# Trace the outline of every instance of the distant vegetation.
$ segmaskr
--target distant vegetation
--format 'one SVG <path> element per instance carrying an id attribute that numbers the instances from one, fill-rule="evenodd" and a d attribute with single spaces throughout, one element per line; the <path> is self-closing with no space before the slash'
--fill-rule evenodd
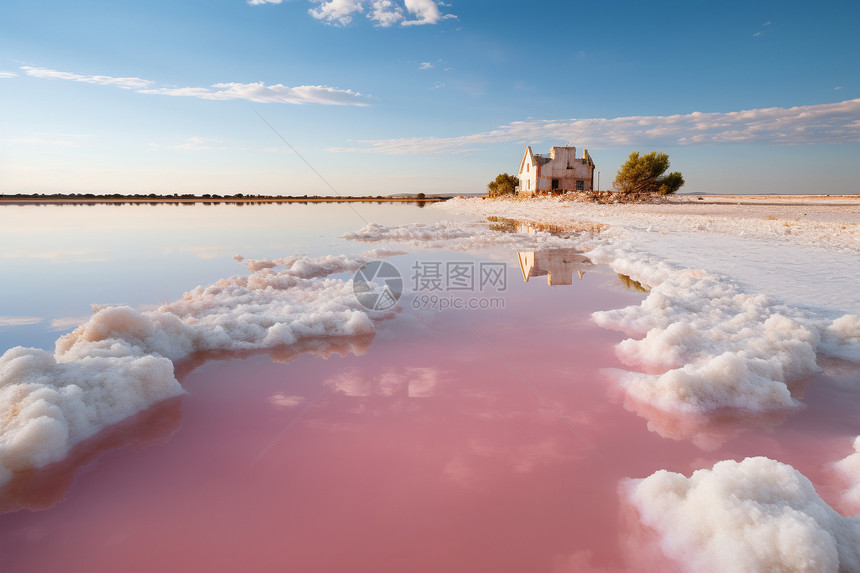
<path id="1" fill-rule="evenodd" d="M 488 187 L 489 197 L 501 197 L 507 195 L 512 195 L 516 193 L 516 188 L 519 182 L 518 178 L 507 173 L 503 173 L 498 175 L 495 180 L 490 182 L 487 187 Z"/>
<path id="2" fill-rule="evenodd" d="M 401 194 L 394 196 L 322 196 L 318 195 L 284 196 L 260 195 L 238 193 L 231 195 L 205 194 L 201 195 L 187 194 L 162 195 L 153 193 L 149 194 L 103 194 L 99 195 L 90 193 L 82 194 L 75 193 L 67 194 L 40 194 L 0 194 L 0 202 L 11 203 L 75 203 L 84 204 L 107 203 L 115 204 L 130 203 L 166 203 L 187 204 L 202 203 L 206 204 L 221 203 L 239 204 L 252 203 L 309 202 L 375 201 L 417 202 L 421 204 L 430 201 L 443 201 L 451 198 L 443 196 L 427 196 L 423 193 L 413 194 Z"/>
<path id="3" fill-rule="evenodd" d="M 653 195 L 666 195 L 673 194 L 684 184 L 684 180 L 680 172 L 674 172 L 664 175 L 670 166 L 668 154 L 653 152 L 640 156 L 639 152 L 632 152 L 618 171 L 614 184 L 615 190 L 629 199 L 635 200 L 644 196 Z"/>

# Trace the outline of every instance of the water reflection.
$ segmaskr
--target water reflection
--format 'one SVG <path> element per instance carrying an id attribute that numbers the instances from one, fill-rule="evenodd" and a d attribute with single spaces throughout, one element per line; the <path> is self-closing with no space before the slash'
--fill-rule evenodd
<path id="1" fill-rule="evenodd" d="M 182 396 L 160 402 L 148 409 L 103 430 L 91 438 L 76 445 L 64 459 L 44 467 L 15 473 L 12 479 L 0 488 L 0 515 L 24 509 L 35 510 L 49 509 L 61 501 L 72 484 L 77 472 L 110 451 L 128 447 L 145 447 L 168 442 L 181 425 L 182 415 Z M 336 337 L 303 340 L 295 344 L 264 350 L 199 352 L 174 364 L 174 375 L 181 382 L 197 368 L 210 361 L 240 360 L 265 353 L 274 363 L 286 364 L 304 353 L 327 359 L 334 355 L 344 356 L 351 355 L 361 356 L 366 353 L 374 340 L 373 333 L 347 337 Z M 276 407 L 296 406 L 301 397 L 274 394 L 269 401 Z"/>
<path id="2" fill-rule="evenodd" d="M 640 282 L 633 279 L 629 276 L 621 273 L 617 273 L 618 277 L 627 290 L 634 290 L 640 292 L 647 293 L 651 290 L 642 285 Z"/>
<path id="3" fill-rule="evenodd" d="M 646 402 L 636 399 L 625 393 L 623 400 L 624 408 L 647 421 L 647 429 L 663 438 L 679 441 L 689 441 L 703 451 L 715 451 L 731 440 L 750 430 L 772 430 L 782 425 L 795 410 L 781 410 L 761 412 L 729 408 L 703 413 L 664 410 Z"/>
<path id="4" fill-rule="evenodd" d="M 290 345 L 285 345 L 263 350 L 225 350 L 198 352 L 187 358 L 175 363 L 174 368 L 177 379 L 181 382 L 196 369 L 209 361 L 226 361 L 238 359 L 244 359 L 254 356 L 267 355 L 273 363 L 286 364 L 303 354 L 308 354 L 327 359 L 334 355 L 345 356 L 349 355 L 362 356 L 368 351 L 375 336 L 374 332 L 353 336 L 348 336 L 304 339 Z"/>
<path id="5" fill-rule="evenodd" d="M 26 509 L 33 510 L 43 510 L 51 508 L 62 500 L 71 485 L 78 470 L 90 464 L 106 452 L 127 447 L 145 447 L 168 442 L 181 425 L 182 397 L 166 400 L 105 430 L 74 447 L 68 456 L 60 461 L 45 467 L 17 473 L 0 490 L 0 514 Z"/>
<path id="6" fill-rule="evenodd" d="M 531 278 L 546 276 L 548 285 L 552 286 L 571 285 L 573 280 L 573 274 L 577 272 L 578 280 L 582 279 L 586 271 L 594 267 L 594 265 L 589 258 L 576 249 L 570 248 L 555 248 L 535 251 L 518 252 L 518 258 L 524 281 L 528 282 Z"/>
<path id="7" fill-rule="evenodd" d="M 563 224 L 538 223 L 534 221 L 513 219 L 509 218 L 494 216 L 490 216 L 487 218 L 490 224 L 489 228 L 493 230 L 512 233 L 535 234 L 539 232 L 544 232 L 555 236 L 564 237 L 568 237 L 576 234 L 587 233 L 597 234 L 607 227 L 603 224 L 591 222 L 568 221 Z"/>

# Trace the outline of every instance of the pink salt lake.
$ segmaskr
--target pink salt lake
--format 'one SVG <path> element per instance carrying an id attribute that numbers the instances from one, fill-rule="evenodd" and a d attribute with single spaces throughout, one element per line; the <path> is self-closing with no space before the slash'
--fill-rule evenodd
<path id="1" fill-rule="evenodd" d="M 625 401 L 604 370 L 622 367 L 612 348 L 624 335 L 599 329 L 589 319 L 590 312 L 638 303 L 644 295 L 627 289 L 611 271 L 597 267 L 572 285 L 549 287 L 541 277 L 524 284 L 513 252 L 503 309 L 418 314 L 406 307 L 400 317 L 380 324 L 375 339 L 344 340 L 326 356 L 279 353 L 177 366 L 187 395 L 153 408 L 79 446 L 69 460 L 18 481 L 2 501 L 0 520 L 0 568 L 4 571 L 208 571 L 396 572 L 481 571 L 503 572 L 672 570 L 619 494 L 619 483 L 664 469 L 688 473 L 723 459 L 763 455 L 789 463 L 811 478 L 827 501 L 838 507 L 838 481 L 827 467 L 845 455 L 846 437 L 860 433 L 850 403 L 857 391 L 824 374 L 805 384 L 807 409 L 792 415 L 745 419 L 727 414 L 718 420 L 674 419 Z"/>

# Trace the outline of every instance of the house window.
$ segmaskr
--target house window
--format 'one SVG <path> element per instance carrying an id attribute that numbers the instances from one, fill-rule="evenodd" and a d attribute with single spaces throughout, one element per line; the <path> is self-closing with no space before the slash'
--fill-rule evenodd
<path id="1" fill-rule="evenodd" d="M 527 190 L 530 190 L 530 182 L 531 184 L 530 180 L 528 180 L 527 185 Z"/>
<path id="2" fill-rule="evenodd" d="M 576 183 L 576 190 L 579 191 L 583 191 L 584 189 L 584 181 L 580 180 L 577 180 Z"/>
<path id="3" fill-rule="evenodd" d="M 551 186 L 552 190 L 558 190 L 559 186 L 559 180 L 557 179 L 552 179 Z"/>
<path id="4" fill-rule="evenodd" d="M 530 164 L 526 163 L 526 172 L 529 172 L 529 165 Z"/>

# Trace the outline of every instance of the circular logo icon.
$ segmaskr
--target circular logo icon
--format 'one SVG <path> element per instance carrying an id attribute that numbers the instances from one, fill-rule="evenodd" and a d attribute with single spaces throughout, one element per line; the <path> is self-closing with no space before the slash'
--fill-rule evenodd
<path id="1" fill-rule="evenodd" d="M 403 280 L 397 268 L 389 262 L 376 260 L 363 266 L 353 275 L 353 288 L 356 299 L 361 305 L 370 310 L 385 310 L 395 305 L 401 296 L 403 289 Z"/>

